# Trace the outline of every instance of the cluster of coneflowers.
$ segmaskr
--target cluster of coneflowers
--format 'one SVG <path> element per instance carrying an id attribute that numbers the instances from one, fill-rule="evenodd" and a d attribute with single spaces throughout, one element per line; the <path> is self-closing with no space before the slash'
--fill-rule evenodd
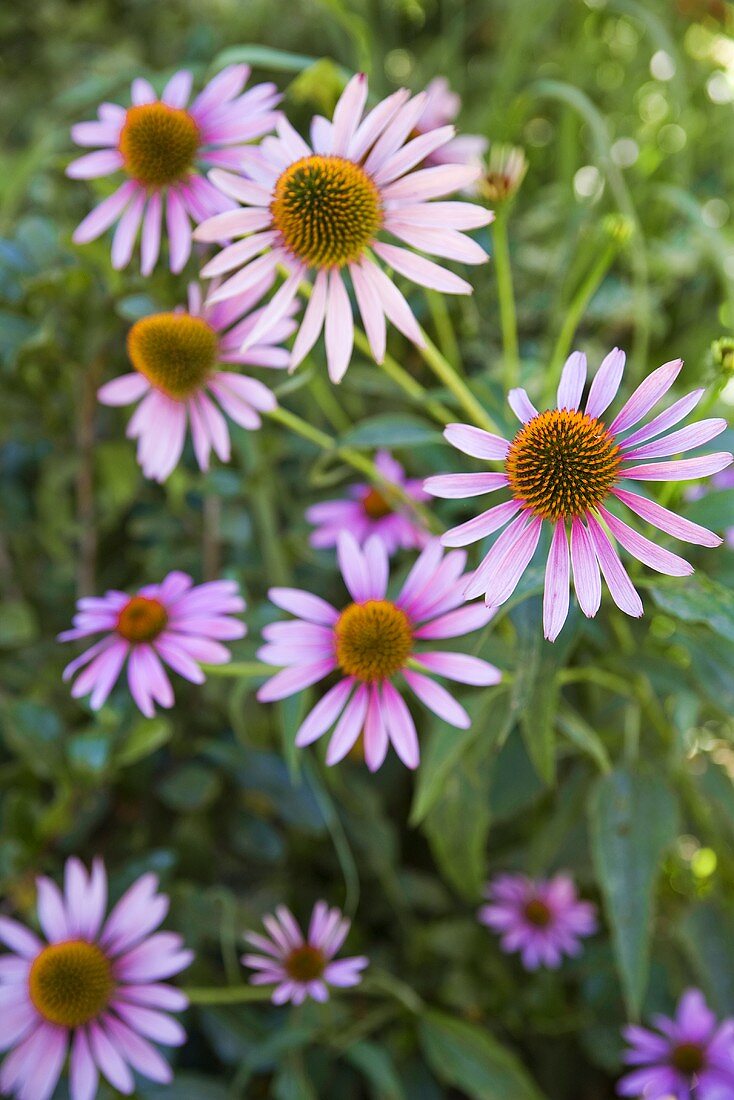
<path id="1" fill-rule="evenodd" d="M 149 276 L 161 258 L 164 235 L 171 271 L 183 271 L 195 241 L 223 246 L 200 270 L 210 287 L 190 284 L 187 305 L 143 317 L 130 328 L 127 348 L 133 371 L 104 384 L 98 397 L 105 405 L 137 405 L 128 425 L 145 476 L 163 482 L 180 461 L 189 432 L 199 468 L 230 459 L 229 419 L 251 431 L 277 406 L 273 390 L 241 368 L 297 369 L 323 333 L 329 378 L 339 383 L 352 360 L 356 307 L 376 363 L 385 357 L 388 322 L 420 348 L 426 339 L 394 275 L 442 293 L 470 294 L 472 285 L 432 258 L 480 265 L 488 255 L 466 232 L 488 226 L 493 214 L 465 196 L 471 191 L 501 202 L 518 187 L 527 167 L 520 152 L 493 154 L 479 189 L 484 140 L 454 135 L 459 102 L 440 78 L 416 96 L 403 89 L 370 107 L 365 75 L 349 80 L 330 119 L 316 116 L 306 141 L 280 112 L 274 84 L 246 85 L 250 70 L 237 64 L 222 71 L 193 99 L 190 73 L 176 73 L 158 98 L 147 80 L 134 80 L 130 108 L 102 103 L 96 120 L 75 125 L 72 137 L 88 151 L 66 170 L 77 180 L 121 174 L 122 182 L 79 225 L 73 239 L 81 245 L 113 227 L 112 266 L 128 265 L 139 237 L 141 272 Z M 466 709 L 436 678 L 480 687 L 496 684 L 502 674 L 487 661 L 440 645 L 484 627 L 514 591 L 537 549 L 544 523 L 551 525 L 543 614 L 545 637 L 555 640 L 568 614 L 571 582 L 584 615 L 598 613 L 604 580 L 618 608 L 639 617 L 643 607 L 614 544 L 659 572 L 685 576 L 692 566 L 621 520 L 613 509 L 620 503 L 657 530 L 695 544 L 716 546 L 720 537 L 626 487 L 625 482 L 697 480 L 729 466 L 731 454 L 673 458 L 712 440 L 726 425 L 717 418 L 676 429 L 703 396 L 699 389 L 655 411 L 681 370 L 681 360 L 666 363 L 643 381 L 611 420 L 604 417 L 621 386 L 625 356 L 615 348 L 598 368 L 587 391 L 587 359 L 576 351 L 563 367 L 555 408 L 538 411 L 521 388 L 507 397 L 521 427 L 509 440 L 476 425 L 449 424 L 446 441 L 479 464 L 469 472 L 413 481 L 387 451 L 375 456 L 376 483 L 354 485 L 345 497 L 310 508 L 313 546 L 334 547 L 346 594 L 338 607 L 312 592 L 283 588 L 270 590 L 271 603 L 292 616 L 265 627 L 260 659 L 278 670 L 258 691 L 263 703 L 284 698 L 328 678 L 331 683 L 296 732 L 299 747 L 330 733 L 326 762 L 336 765 L 361 738 L 367 768 L 379 769 L 391 744 L 406 767 L 419 765 L 419 735 L 403 691 L 456 728 L 471 725 Z M 134 1091 L 133 1070 L 160 1083 L 171 1080 L 171 1068 L 153 1044 L 179 1045 L 186 1036 L 170 1014 L 186 1007 L 186 996 L 166 983 L 192 960 L 177 934 L 156 931 L 169 907 L 153 876 L 145 875 L 107 912 L 107 877 L 99 860 L 89 873 L 75 858 L 67 862 L 63 894 L 49 879 L 38 880 L 38 919 L 43 937 L 2 916 L 0 938 L 11 951 L 0 959 L 0 1048 L 9 1052 L 0 1071 L 0 1089 L 24 1100 L 49 1100 L 68 1058 L 71 1100 L 93 1100 L 101 1073 L 123 1095 Z M 125 668 L 132 699 L 146 716 L 175 702 L 168 670 L 196 684 L 204 680 L 203 666 L 228 662 L 227 642 L 243 637 L 245 602 L 230 579 L 195 585 L 191 576 L 173 570 L 158 584 L 81 600 L 65 641 L 100 636 L 63 674 L 95 710 L 103 705 Z M 619 1083 L 622 1095 L 715 1097 L 714 1089 L 734 1087 L 734 1023 L 718 1025 L 697 991 L 687 992 L 674 1020 L 657 1019 L 658 1032 L 628 1029 L 630 1073 Z M 350 926 L 340 911 L 318 901 L 305 934 L 287 907 L 264 919 L 266 935 L 248 933 L 253 984 L 272 985 L 275 1004 L 328 999 L 328 987 L 357 985 L 367 958 L 337 958 Z M 556 967 L 596 930 L 596 914 L 565 874 L 543 882 L 508 873 L 493 880 L 479 917 L 528 968 Z M 461 499 L 499 492 L 504 499 L 436 539 L 410 504 L 438 497 Z M 390 558 L 401 550 L 419 552 L 397 594 L 391 594 Z M 468 572 L 466 546 L 501 531 L 477 568 Z"/>

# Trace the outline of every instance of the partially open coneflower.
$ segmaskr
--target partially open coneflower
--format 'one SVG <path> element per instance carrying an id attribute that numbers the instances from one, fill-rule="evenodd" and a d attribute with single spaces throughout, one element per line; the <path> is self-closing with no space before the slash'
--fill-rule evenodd
<path id="1" fill-rule="evenodd" d="M 699 990 L 690 988 L 681 996 L 674 1018 L 658 1015 L 653 1017 L 655 1031 L 638 1025 L 629 1025 L 622 1031 L 629 1046 L 622 1059 L 632 1068 L 618 1081 L 617 1095 L 655 1100 L 723 1100 L 734 1096 L 734 1019 L 729 1018 L 719 1022 Z"/>
<path id="2" fill-rule="evenodd" d="M 191 250 L 191 219 L 196 224 L 235 205 L 203 177 L 200 170 L 210 167 L 237 167 L 243 145 L 273 130 L 279 96 L 274 84 L 258 84 L 242 95 L 250 70 L 247 65 L 232 65 L 215 76 L 189 106 L 192 78 L 188 71 L 179 71 L 168 81 L 159 100 L 148 80 L 135 79 L 131 91 L 132 105 L 128 108 L 105 102 L 99 107 L 97 120 L 79 123 L 72 127 L 72 137 L 79 146 L 99 148 L 73 161 L 66 170 L 70 177 L 80 179 L 97 178 L 123 172 L 128 178 L 114 193 L 99 204 L 77 227 L 72 240 L 79 245 L 95 239 L 117 221 L 112 247 L 112 266 L 123 269 L 129 262 L 142 222 L 141 271 L 146 276 L 154 269 L 160 250 L 162 220 L 165 212 L 171 271 L 178 272 L 184 267 Z"/>
<path id="3" fill-rule="evenodd" d="M 573 880 L 567 874 L 558 874 L 547 880 L 533 880 L 521 874 L 500 874 L 488 884 L 485 893 L 490 903 L 479 909 L 479 920 L 500 935 L 502 949 L 507 953 L 520 953 L 522 964 L 529 971 L 540 967 L 559 968 L 564 955 L 575 956 L 581 952 L 580 939 L 595 933 L 597 925 L 595 908 L 591 902 L 579 900 Z"/>
<path id="4" fill-rule="evenodd" d="M 422 548 L 430 538 L 429 532 L 408 510 L 405 504 L 391 495 L 387 489 L 379 490 L 366 482 L 350 486 L 347 499 L 320 502 L 307 509 L 306 517 L 316 527 L 309 539 L 312 545 L 319 548 L 336 546 L 340 532 L 349 531 L 361 546 L 371 534 L 380 537 L 390 556 L 400 549 Z M 375 455 L 375 466 L 388 482 L 399 487 L 416 502 L 429 499 L 420 480 L 407 478 L 403 467 L 389 452 L 382 450 Z"/>
<path id="5" fill-rule="evenodd" d="M 510 498 L 446 533 L 441 539 L 446 546 L 466 546 L 504 528 L 464 591 L 467 600 L 484 593 L 487 606 L 496 609 L 511 596 L 536 550 L 544 522 L 553 528 L 545 578 L 544 633 L 553 642 L 568 617 L 570 571 L 583 614 L 594 617 L 601 603 L 601 570 L 616 606 L 635 618 L 644 613 L 641 601 L 612 543 L 612 537 L 639 561 L 664 574 L 682 576 L 694 572 L 691 564 L 638 533 L 608 509 L 621 503 L 657 529 L 694 544 L 715 547 L 723 540 L 716 534 L 623 487 L 625 481 L 687 481 L 717 473 L 733 461 L 729 452 L 663 462 L 647 462 L 699 448 L 726 428 L 725 420 L 715 417 L 669 433 L 669 429 L 687 416 L 703 395 L 702 389 L 689 393 L 642 426 L 635 428 L 671 387 L 682 367 L 682 360 L 668 362 L 646 377 L 610 424 L 601 418 L 618 391 L 624 368 L 625 354 L 616 348 L 604 360 L 591 385 L 584 411 L 580 407 L 586 379 L 586 357 L 575 351 L 566 362 L 557 393 L 558 408 L 538 413 L 522 388 L 510 391 L 509 404 L 523 425 L 511 441 L 468 425 L 449 425 L 443 434 L 457 449 L 479 459 L 503 462 L 503 472 L 445 475 L 428 478 L 424 485 L 432 495 L 450 498 L 473 497 L 505 488 Z"/>
<path id="6" fill-rule="evenodd" d="M 430 81 L 425 90 L 426 98 L 425 107 L 415 126 L 414 134 L 422 134 L 455 122 L 461 109 L 461 97 L 451 90 L 449 83 L 444 77 L 439 76 Z M 479 165 L 488 145 L 487 139 L 479 135 L 469 134 L 462 134 L 455 137 L 425 157 L 422 165 L 426 166 L 449 163 Z"/>
<path id="7" fill-rule="evenodd" d="M 476 186 L 477 193 L 487 201 L 498 206 L 513 198 L 518 192 L 527 172 L 528 166 L 526 155 L 522 148 L 509 145 L 492 145 L 487 164 Z"/>
<path id="8" fill-rule="evenodd" d="M 261 426 L 260 413 L 274 409 L 277 403 L 273 392 L 260 381 L 219 367 L 223 362 L 270 368 L 286 368 L 289 353 L 279 346 L 296 327 L 289 314 L 284 317 L 245 352 L 240 349 L 243 341 L 257 323 L 262 311 L 250 312 L 272 283 L 271 276 L 223 304 L 203 307 L 198 283 L 189 285 L 188 308 L 146 316 L 135 322 L 127 337 L 128 354 L 135 371 L 104 384 L 97 395 L 105 405 L 122 406 L 141 400 L 129 423 L 126 434 L 138 440 L 138 460 L 146 476 L 163 483 L 180 460 L 190 424 L 194 453 L 201 469 L 208 469 L 211 449 L 225 463 L 230 458 L 230 438 L 226 421 L 219 407 L 240 426 L 253 431 Z"/>
<path id="9" fill-rule="evenodd" d="M 376 261 L 419 284 L 448 293 L 472 293 L 471 284 L 432 261 L 382 239 L 386 233 L 415 249 L 473 265 L 487 261 L 485 250 L 461 232 L 487 225 L 492 214 L 470 203 L 429 201 L 459 190 L 477 178 L 478 167 L 454 163 L 413 170 L 455 137 L 452 125 L 411 137 L 427 103 L 426 93 L 411 98 L 408 92 L 400 89 L 363 116 L 367 97 L 367 78 L 360 73 L 349 82 L 337 104 L 332 121 L 315 118 L 309 146 L 282 115 L 277 123 L 277 137 L 268 137 L 241 159 L 246 178 L 219 169 L 210 172 L 210 181 L 245 207 L 209 219 L 196 230 L 196 240 L 221 243 L 244 237 L 226 248 L 201 271 L 207 277 L 237 270 L 209 296 L 212 302 L 226 300 L 282 265 L 289 273 L 244 346 L 252 344 L 283 316 L 303 283 L 313 281 L 312 293 L 292 350 L 291 365 L 294 369 L 310 351 L 324 326 L 329 375 L 338 383 L 349 365 L 353 344 L 353 315 L 345 277 L 348 271 L 374 358 L 381 363 L 385 353 L 386 318 L 418 346 L 424 339 L 406 299 Z"/>
<path id="10" fill-rule="evenodd" d="M 71 641 L 102 633 L 104 637 L 66 667 L 63 676 L 67 681 L 80 671 L 72 688 L 73 698 L 79 698 L 91 694 L 90 705 L 95 711 L 104 704 L 126 663 L 129 689 L 139 709 L 148 717 L 153 716 L 156 702 L 163 707 L 172 707 L 175 697 L 163 664 L 189 681 L 198 684 L 206 680 L 200 664 L 225 664 L 231 659 L 229 651 L 221 642 L 241 638 L 246 634 L 246 626 L 233 616 L 245 610 L 245 604 L 234 581 L 222 580 L 194 586 L 192 577 L 174 570 L 160 584 L 148 585 L 133 596 L 117 591 L 108 591 L 103 597 L 81 598 L 71 629 L 57 636 L 59 641 Z"/>
<path id="11" fill-rule="evenodd" d="M 395 600 L 387 599 L 388 555 L 383 541 L 372 535 L 361 550 L 351 533 L 342 533 L 338 538 L 337 555 L 341 573 L 352 600 L 341 612 L 314 594 L 294 589 L 273 588 L 269 594 L 273 604 L 300 617 L 294 621 L 271 623 L 262 631 L 267 643 L 259 652 L 260 659 L 283 669 L 261 687 L 257 697 L 265 703 L 287 697 L 337 672 L 338 681 L 318 702 L 297 731 L 295 742 L 300 748 L 313 742 L 337 724 L 325 758 L 330 766 L 344 758 L 363 732 L 365 762 L 373 772 L 385 759 L 389 740 L 403 763 L 413 769 L 419 764 L 419 743 L 412 715 L 394 683 L 403 681 L 428 708 L 451 725 L 468 729 L 471 718 L 454 697 L 425 673 L 472 685 L 497 684 L 502 674 L 490 663 L 463 653 L 434 651 L 423 644 L 438 639 L 459 637 L 487 624 L 492 614 L 482 605 L 461 606 L 467 577 L 462 574 L 467 556 L 462 552 L 443 553 L 438 540 L 432 540 L 420 554 Z"/>
<path id="12" fill-rule="evenodd" d="M 89 876 L 78 858 L 66 861 L 64 893 L 49 878 L 38 879 L 38 919 L 44 939 L 12 919 L 0 916 L 0 941 L 13 952 L 0 957 L 0 1050 L 9 1051 L 0 1071 L 0 1090 L 21 1100 L 47 1100 L 52 1095 L 69 1055 L 69 1093 L 71 1100 L 95 1100 L 101 1075 L 118 1091 L 129 1096 L 135 1089 L 134 1072 L 159 1083 L 169 1083 L 173 1077 L 171 1067 L 149 1040 L 168 1046 L 182 1045 L 186 1037 L 182 1026 L 168 1014 L 186 1008 L 188 1001 L 183 993 L 163 981 L 189 966 L 193 957 L 178 934 L 155 931 L 168 912 L 168 897 L 157 892 L 157 877 L 148 873 L 137 880 L 107 916 L 107 878 L 103 862 L 96 858 Z"/>
<path id="13" fill-rule="evenodd" d="M 262 918 L 269 936 L 248 932 L 244 938 L 261 953 L 244 955 L 242 962 L 257 972 L 249 980 L 254 985 L 275 985 L 271 1000 L 278 1005 L 288 1002 L 299 1005 L 309 997 L 322 1003 L 329 999 L 328 986 L 351 987 L 360 984 L 362 971 L 368 964 L 368 959 L 362 955 L 333 961 L 349 933 L 350 921 L 336 908 L 330 908 L 321 900 L 314 907 L 306 937 L 287 906 L 279 906 L 274 914 Z"/>

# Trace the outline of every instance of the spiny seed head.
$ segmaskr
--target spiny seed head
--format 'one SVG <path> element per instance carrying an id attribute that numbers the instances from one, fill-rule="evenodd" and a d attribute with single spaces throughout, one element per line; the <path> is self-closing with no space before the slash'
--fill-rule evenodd
<path id="1" fill-rule="evenodd" d="M 599 420 L 575 410 L 558 409 L 541 412 L 523 426 L 512 441 L 504 464 L 512 494 L 535 515 L 552 522 L 584 515 L 603 501 L 616 481 L 621 461 L 621 454 L 611 434 Z"/>
<path id="2" fill-rule="evenodd" d="M 342 612 L 335 626 L 336 646 L 336 658 L 341 669 L 345 674 L 366 682 L 379 681 L 390 677 L 403 668 L 412 651 L 413 637 L 411 625 L 405 612 L 390 601 L 384 600 L 370 600 L 360 604 L 351 604 Z"/>
<path id="3" fill-rule="evenodd" d="M 527 903 L 524 910 L 524 914 L 527 920 L 533 925 L 539 928 L 544 928 L 548 926 L 552 919 L 552 913 L 547 904 L 538 898 L 534 898 Z"/>
<path id="4" fill-rule="evenodd" d="M 371 487 L 362 499 L 362 505 L 366 514 L 370 519 L 375 520 L 383 518 L 391 514 L 392 508 L 383 495 Z"/>
<path id="5" fill-rule="evenodd" d="M 147 187 L 159 187 L 172 184 L 186 177 L 192 168 L 200 142 L 199 129 L 194 119 L 186 111 L 170 107 L 163 103 L 157 102 L 132 107 L 128 109 L 119 140 L 119 150 L 123 157 L 125 170 L 130 177 Z"/>
<path id="6" fill-rule="evenodd" d="M 157 600 L 140 596 L 134 596 L 119 612 L 116 627 L 117 633 L 127 640 L 133 643 L 143 643 L 152 641 L 163 631 L 168 621 L 168 617 L 165 607 Z"/>
<path id="7" fill-rule="evenodd" d="M 50 945 L 44 948 L 33 962 L 29 973 L 28 986 L 31 1002 L 42 1017 L 49 1022 L 62 1027 L 73 1028 L 83 1026 L 99 1016 L 107 1007 L 115 985 L 109 960 L 97 945 L 82 940 L 75 940 Z"/>
<path id="8" fill-rule="evenodd" d="M 308 944 L 304 944 L 291 952 L 284 962 L 285 970 L 292 979 L 299 982 L 307 982 L 315 980 L 322 976 L 326 965 L 326 957 L 321 950 Z"/>
<path id="9" fill-rule="evenodd" d="M 177 313 L 170 312 L 151 315 L 138 320 L 129 331 L 127 341 L 128 354 L 133 366 L 164 394 L 176 400 L 185 400 L 200 389 L 217 365 L 219 343 L 217 335 L 210 325 L 201 318 L 183 312 Z"/>
<path id="10" fill-rule="evenodd" d="M 342 157 L 313 155 L 297 160 L 285 170 L 277 181 L 271 207 L 273 221 L 289 251 L 310 267 L 323 268 L 339 267 L 359 259 L 382 223 L 382 212 L 378 188 L 359 165 Z"/>
<path id="11" fill-rule="evenodd" d="M 706 1059 L 704 1051 L 698 1043 L 688 1042 L 675 1045 L 671 1055 L 671 1060 L 673 1067 L 683 1073 L 692 1075 L 699 1072 L 706 1067 Z"/>

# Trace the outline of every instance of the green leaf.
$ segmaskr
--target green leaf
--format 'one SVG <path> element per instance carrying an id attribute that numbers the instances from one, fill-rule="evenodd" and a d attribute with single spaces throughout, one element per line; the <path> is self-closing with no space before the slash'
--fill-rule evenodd
<path id="1" fill-rule="evenodd" d="M 698 572 L 694 575 L 686 578 L 676 578 L 676 584 L 658 580 L 650 583 L 649 588 L 657 606 L 667 613 L 683 622 L 705 624 L 718 635 L 734 643 L 734 592 L 730 589 Z"/>
<path id="2" fill-rule="evenodd" d="M 647 986 L 650 956 L 650 940 L 653 915 L 653 899 L 661 858 L 675 838 L 678 824 L 678 810 L 674 795 L 659 776 L 638 774 L 618 769 L 598 781 L 592 793 L 589 808 L 592 854 L 611 929 L 617 964 L 628 1009 L 633 1016 L 638 1016 Z"/>
<path id="3" fill-rule="evenodd" d="M 684 947 L 715 1010 L 723 1016 L 734 1014 L 734 921 L 729 913 L 725 913 L 713 903 L 696 906 L 683 921 L 679 933 Z"/>
<path id="4" fill-rule="evenodd" d="M 150 755 L 169 741 L 172 735 L 173 729 L 169 720 L 161 717 L 149 719 L 142 719 L 136 723 L 127 739 L 115 755 L 115 761 L 118 765 L 125 766 L 133 764 Z"/>
<path id="5" fill-rule="evenodd" d="M 429 1011 L 421 1021 L 419 1027 L 419 1040 L 425 1058 L 437 1078 L 446 1085 L 460 1090 L 473 1100 L 543 1100 L 543 1095 L 515 1056 L 485 1029 L 437 1011 Z"/>
<path id="6" fill-rule="evenodd" d="M 363 419 L 359 424 L 342 435 L 339 442 L 345 446 L 363 449 L 382 447 L 416 447 L 441 442 L 442 436 L 431 424 L 417 417 L 406 414 L 388 413 Z"/>
<path id="7" fill-rule="evenodd" d="M 217 774 L 200 764 L 191 763 L 183 765 L 163 780 L 157 788 L 161 800 L 171 809 L 184 812 L 201 810 L 211 804 L 219 793 L 221 784 Z"/>
<path id="8" fill-rule="evenodd" d="M 721 533 L 728 527 L 734 526 L 734 489 L 723 489 L 708 492 L 698 500 L 688 504 L 685 513 L 687 518 Z"/>
<path id="9" fill-rule="evenodd" d="M 345 1058 L 366 1077 L 371 1087 L 370 1091 L 375 1100 L 404 1100 L 405 1094 L 394 1065 L 387 1051 L 375 1043 L 364 1040 L 351 1045 L 345 1053 Z"/>
<path id="10" fill-rule="evenodd" d="M 266 46 L 251 45 L 231 47 L 219 53 L 215 59 L 212 67 L 215 72 L 232 64 L 248 64 L 254 67 L 285 72 L 300 72 L 312 65 L 320 59 L 311 56 L 298 54 Z"/>
<path id="11" fill-rule="evenodd" d="M 592 726 L 574 710 L 567 706 L 560 711 L 558 717 L 558 725 L 563 734 L 581 751 L 592 758 L 602 772 L 610 772 L 612 767 L 607 751 L 601 739 Z"/>
<path id="12" fill-rule="evenodd" d="M 19 601 L 6 601 L 0 607 L 0 647 L 13 648 L 30 644 L 38 636 L 38 625 L 33 610 L 29 604 Z"/>

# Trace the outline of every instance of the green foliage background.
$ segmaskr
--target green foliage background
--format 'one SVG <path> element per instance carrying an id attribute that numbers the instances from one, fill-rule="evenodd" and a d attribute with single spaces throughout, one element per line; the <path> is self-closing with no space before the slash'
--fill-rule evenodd
<path id="1" fill-rule="evenodd" d="M 104 854 L 117 892 L 144 869 L 156 869 L 175 900 L 170 921 L 198 952 L 187 984 L 241 990 L 240 933 L 284 900 L 303 918 L 319 896 L 343 906 L 356 919 L 349 946 L 371 957 L 370 977 L 357 993 L 292 1012 L 258 1004 L 194 1005 L 171 1096 L 194 1100 L 236 1097 L 529 1100 L 601 1100 L 613 1095 L 625 1019 L 670 1008 L 685 985 L 700 984 L 719 1013 L 734 1013 L 734 679 L 734 567 L 730 550 L 696 552 L 696 577 L 679 582 L 632 568 L 647 610 L 640 623 L 624 619 L 607 600 L 592 623 L 575 614 L 555 647 L 541 641 L 541 569 L 535 568 L 475 647 L 511 675 L 499 688 L 464 693 L 475 720 L 468 734 L 421 715 L 422 767 L 411 777 L 394 759 L 374 778 L 354 759 L 327 771 L 320 751 L 292 748 L 300 703 L 260 707 L 249 670 L 262 624 L 274 615 L 265 598 L 269 584 L 291 582 L 339 599 L 332 556 L 309 549 L 303 508 L 353 479 L 348 466 L 272 424 L 256 435 L 235 428 L 233 463 L 203 476 L 187 461 L 162 488 L 142 480 L 121 414 L 96 404 L 97 385 L 126 369 L 125 334 L 137 315 L 180 302 L 187 278 L 110 271 L 108 238 L 76 250 L 70 233 L 92 203 L 94 187 L 65 179 L 70 126 L 106 98 L 124 102 L 131 78 L 191 68 L 199 81 L 230 59 L 252 59 L 256 77 L 277 79 L 294 123 L 331 108 L 347 73 L 364 67 L 377 95 L 445 73 L 464 98 L 462 129 L 526 146 L 531 167 L 509 222 L 525 381 L 536 396 L 566 317 L 588 296 L 574 342 L 596 363 L 615 342 L 631 352 L 628 383 L 668 358 L 686 357 L 682 386 L 721 386 L 708 346 L 734 326 L 733 143 L 725 64 L 734 65 L 730 5 L 696 0 L 366 0 L 39 1 L 0 7 L 0 432 L 0 893 L 4 910 L 32 916 L 36 872 L 59 873 L 66 854 Z M 201 690 L 177 681 L 177 708 L 151 721 L 141 720 L 122 689 L 97 716 L 70 698 L 60 674 L 69 653 L 55 642 L 80 594 L 156 581 L 173 568 L 237 578 L 248 600 L 249 637 L 236 645 L 232 675 L 211 677 Z M 474 918 L 483 881 L 495 870 L 522 868 L 541 874 L 571 868 L 585 894 L 603 906 L 603 931 L 559 974 L 525 975 Z M 390 445 L 415 476 L 447 470 L 455 463 L 434 422 L 368 360 L 358 356 L 336 395 L 350 423 L 343 437 L 361 449 Z M 450 318 L 473 391 L 509 429 L 500 382 L 502 353 L 492 264 L 473 271 L 474 298 L 449 302 Z M 331 432 L 312 382 L 324 369 L 321 353 L 280 390 L 282 404 Z M 734 489 L 686 503 L 675 489 L 665 501 L 721 531 L 732 520 Z M 390 350 L 433 393 L 451 405 L 412 349 L 394 332 Z M 410 301 L 434 337 L 447 339 L 439 316 L 416 291 Z M 166 1091 L 141 1085 L 138 1096 L 150 1100 Z M 596 291 L 593 272 L 604 256 L 605 277 Z M 447 522 L 461 509 L 439 506 Z"/>

